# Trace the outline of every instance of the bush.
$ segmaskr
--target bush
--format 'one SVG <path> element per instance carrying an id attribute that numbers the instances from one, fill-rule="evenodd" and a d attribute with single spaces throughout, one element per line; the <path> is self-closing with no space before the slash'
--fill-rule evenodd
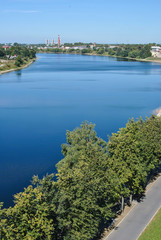
<path id="1" fill-rule="evenodd" d="M 18 56 L 15 62 L 15 64 L 18 68 L 19 67 L 23 64 L 23 61 L 21 57 L 19 56 Z"/>
<path id="2" fill-rule="evenodd" d="M 97 50 L 97 54 L 102 54 L 106 51 L 102 48 L 99 48 L 98 52 Z"/>
<path id="3" fill-rule="evenodd" d="M 135 58 L 139 57 L 139 50 L 134 50 L 130 52 L 129 52 L 128 56 L 131 58 Z"/>

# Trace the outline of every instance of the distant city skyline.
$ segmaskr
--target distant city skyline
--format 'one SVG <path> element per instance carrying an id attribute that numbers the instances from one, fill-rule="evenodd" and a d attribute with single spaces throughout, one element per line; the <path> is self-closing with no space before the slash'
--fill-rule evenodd
<path id="1" fill-rule="evenodd" d="M 65 0 L 5 0 L 1 5 L 0 14 L 1 18 L 0 25 L 1 32 L 0 37 L 0 43 L 16 42 L 23 43 L 45 43 L 46 39 L 54 39 L 57 43 L 57 36 L 60 35 L 62 43 L 69 42 L 85 42 L 108 43 L 112 43 L 116 44 L 123 43 L 161 43 L 161 33 L 160 28 L 161 16 L 160 12 L 161 6 L 161 0 L 148 1 L 142 0 L 129 1 L 127 0 L 118 1 L 120 0 L 111 1 L 103 0 L 81 0 L 83 1 Z"/>

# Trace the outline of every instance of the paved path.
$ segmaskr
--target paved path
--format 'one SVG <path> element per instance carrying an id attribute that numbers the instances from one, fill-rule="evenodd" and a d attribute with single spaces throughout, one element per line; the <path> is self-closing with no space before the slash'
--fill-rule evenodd
<path id="1" fill-rule="evenodd" d="M 136 205 L 124 219 L 112 232 L 105 240 L 137 240 L 139 236 L 144 229 L 161 206 L 161 176 L 160 176 L 148 191 L 145 197 L 141 203 L 136 204 Z"/>

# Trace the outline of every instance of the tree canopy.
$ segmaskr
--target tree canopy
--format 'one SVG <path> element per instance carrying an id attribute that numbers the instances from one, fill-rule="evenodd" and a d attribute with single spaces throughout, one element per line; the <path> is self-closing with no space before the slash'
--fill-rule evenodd
<path id="1" fill-rule="evenodd" d="M 131 195 L 135 198 L 141 197 L 149 180 L 158 170 L 161 160 L 161 117 L 151 116 L 150 118 L 134 120 L 134 119 L 129 120 L 125 127 L 120 129 L 117 133 L 113 133 L 108 142 L 105 141 L 99 137 L 94 129 L 95 125 L 87 122 L 82 123 L 80 127 L 71 131 L 67 131 L 67 140 L 65 144 L 62 144 L 62 152 L 64 157 L 57 165 L 56 181 L 53 174 L 47 175 L 41 180 L 36 176 L 33 177 L 32 185 L 25 188 L 23 192 L 19 193 L 14 196 L 14 206 L 6 209 L 1 207 L 0 214 L 0 238 L 5 240 L 12 239 L 32 239 L 37 240 L 41 239 L 66 240 L 90 240 L 96 237 L 102 224 L 108 224 L 116 215 L 118 210 L 121 206 L 121 200 L 124 196 L 127 200 Z"/>

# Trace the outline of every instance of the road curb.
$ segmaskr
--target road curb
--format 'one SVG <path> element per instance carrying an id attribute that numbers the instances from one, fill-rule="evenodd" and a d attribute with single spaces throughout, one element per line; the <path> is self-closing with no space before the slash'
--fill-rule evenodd
<path id="1" fill-rule="evenodd" d="M 125 219 L 132 211 L 134 208 L 136 206 L 140 203 L 136 201 L 133 201 L 134 206 L 130 209 L 130 210 L 122 219 L 114 228 L 105 239 L 104 237 L 103 240 L 108 240 L 109 237 L 115 230 Z M 146 188 L 145 193 L 146 195 L 151 189 L 154 184 L 160 179 L 161 175 L 159 174 L 157 178 L 158 179 L 155 179 L 152 183 L 151 181 L 147 186 L 147 190 Z M 155 213 L 149 221 L 148 223 L 139 235 L 137 239 L 135 240 L 139 240 L 138 239 L 146 228 L 150 223 L 151 221 L 155 216 L 161 207 L 159 207 Z M 149 184 L 150 184 L 149 189 L 148 186 Z"/>
<path id="2" fill-rule="evenodd" d="M 108 240 L 109 237 L 115 230 L 124 220 L 131 212 L 138 203 L 137 201 L 135 204 L 134 202 L 134 205 L 130 210 L 123 218 L 114 228 L 104 240 Z"/>

